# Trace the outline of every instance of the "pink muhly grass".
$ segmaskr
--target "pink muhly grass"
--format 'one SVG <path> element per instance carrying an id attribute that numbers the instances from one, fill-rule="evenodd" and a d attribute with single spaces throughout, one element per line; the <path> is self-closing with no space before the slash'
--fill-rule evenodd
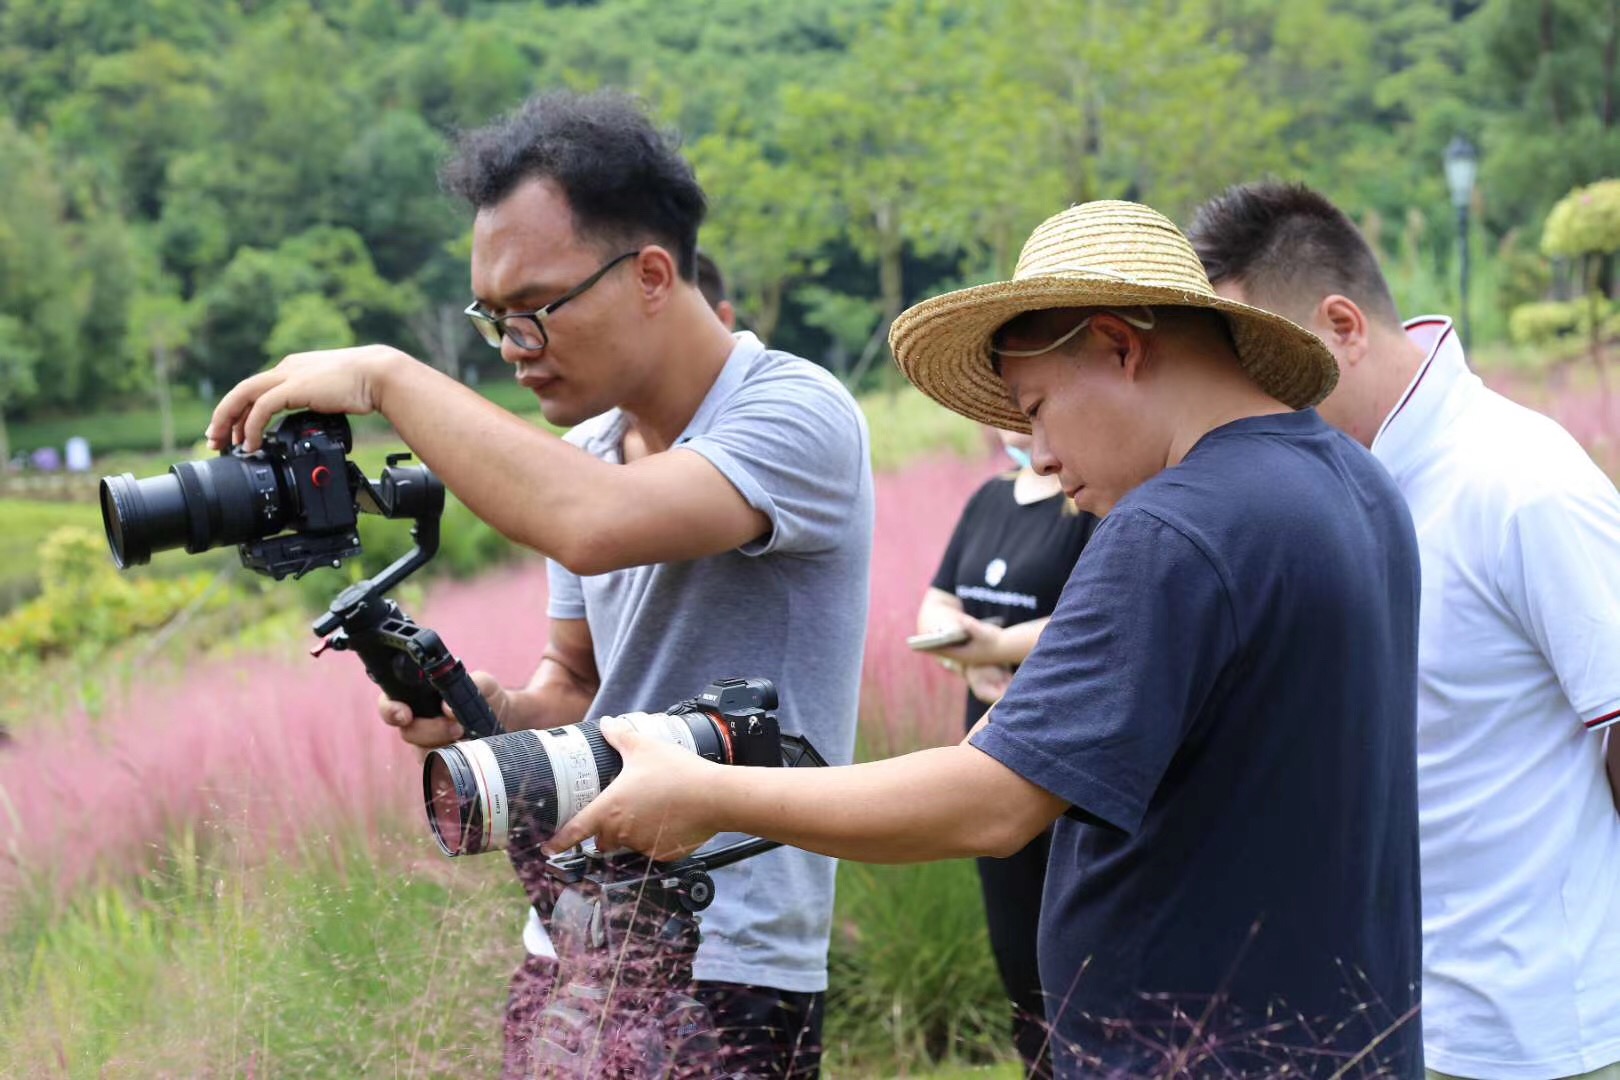
<path id="1" fill-rule="evenodd" d="M 383 828 L 421 825 L 419 764 L 415 755 L 375 715 L 376 692 L 355 655 L 329 653 L 316 661 L 299 654 L 200 660 L 178 677 L 137 680 L 93 721 L 82 713 L 40 732 L 25 732 L 0 753 L 0 887 L 38 881 L 63 892 L 95 876 L 126 874 L 157 862 L 177 831 L 195 827 L 203 844 L 223 839 L 248 860 L 287 850 L 315 830 L 358 829 L 375 840 Z M 989 464 L 942 457 L 878 477 L 871 608 L 862 694 L 863 736 L 870 753 L 881 755 L 959 740 L 963 685 L 935 662 L 904 647 L 918 606 L 967 497 L 990 472 Z M 527 681 L 547 637 L 545 572 L 541 560 L 527 559 L 470 581 L 438 584 L 412 617 L 435 630 L 469 669 L 487 670 L 509 686 Z M 424 852 L 431 849 L 426 826 L 420 826 Z"/>
<path id="2" fill-rule="evenodd" d="M 916 613 L 968 498 L 996 469 L 994 462 L 945 457 L 922 460 L 897 473 L 879 474 L 876 480 L 877 505 L 872 565 L 872 586 L 862 688 L 862 738 L 869 756 L 884 756 L 921 747 L 953 743 L 961 740 L 965 687 L 961 679 L 944 671 L 936 658 L 907 649 L 904 638 L 916 632 Z"/>
<path id="3" fill-rule="evenodd" d="M 47 732 L 22 734 L 0 756 L 0 885 L 39 880 L 63 890 L 99 873 L 124 874 L 152 862 L 176 830 L 191 826 L 222 830 L 238 852 L 250 858 L 287 847 L 314 828 L 360 829 L 374 836 L 386 824 L 420 821 L 420 766 L 414 754 L 375 715 L 376 692 L 355 656 L 331 653 L 321 658 L 256 656 L 203 661 L 176 680 L 137 682 L 93 723 L 82 714 Z M 544 571 L 533 559 L 470 583 L 445 585 L 415 617 L 440 632 L 456 654 L 508 681 L 524 680 L 544 638 Z"/>

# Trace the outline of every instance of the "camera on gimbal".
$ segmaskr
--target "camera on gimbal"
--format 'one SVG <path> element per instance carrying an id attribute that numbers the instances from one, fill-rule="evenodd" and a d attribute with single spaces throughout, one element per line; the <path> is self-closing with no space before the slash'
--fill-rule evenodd
<path id="1" fill-rule="evenodd" d="M 362 553 L 356 518 L 361 512 L 413 520 L 414 548 L 376 576 L 344 589 L 312 628 L 323 640 L 314 655 L 331 648 L 357 652 L 373 682 L 420 717 L 438 716 L 447 700 L 469 733 L 489 736 L 502 730 L 464 668 L 433 631 L 419 626 L 383 593 L 428 562 L 437 551 L 445 496 L 442 482 L 424 466 L 403 464 L 412 455 L 392 453 L 375 484 L 347 459 L 353 443 L 347 417 L 306 411 L 288 415 L 267 434 L 260 450 L 248 454 L 236 446 L 211 459 L 175 463 L 165 475 L 138 479 L 129 474 L 102 478 L 100 493 L 104 527 L 114 561 L 122 569 L 147 563 L 154 552 L 183 547 L 190 555 L 236 543 L 243 566 L 278 580 L 340 563 Z"/>
<path id="2" fill-rule="evenodd" d="M 131 474 L 101 479 L 100 498 L 104 525 L 115 562 L 121 568 L 148 563 L 153 552 L 180 547 L 192 555 L 227 544 L 237 543 L 243 566 L 279 580 L 361 554 L 355 519 L 361 511 L 392 517 L 437 517 L 443 510 L 443 487 L 424 467 L 400 465 L 409 454 L 392 455 L 376 488 L 346 459 L 353 443 L 346 417 L 304 411 L 287 416 L 267 434 L 260 449 L 249 455 L 236 446 L 211 459 L 175 463 L 166 475 L 137 480 Z"/>

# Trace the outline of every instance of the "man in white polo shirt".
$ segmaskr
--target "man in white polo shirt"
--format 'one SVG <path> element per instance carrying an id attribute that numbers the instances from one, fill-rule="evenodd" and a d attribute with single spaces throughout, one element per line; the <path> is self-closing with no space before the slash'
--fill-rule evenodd
<path id="1" fill-rule="evenodd" d="M 1450 319 L 1426 316 L 1402 323 L 1373 253 L 1347 217 L 1324 198 L 1300 186 L 1263 182 L 1231 189 L 1199 209 L 1189 234 L 1219 294 L 1285 315 L 1321 336 L 1340 363 L 1339 387 L 1318 407 L 1323 417 L 1366 445 L 1391 473 L 1411 507 L 1423 566 L 1419 642 L 1418 776 L 1423 898 L 1423 1031 L 1429 1076 L 1538 1079 L 1574 1076 L 1620 1077 L 1620 734 L 1608 730 L 1620 722 L 1620 495 L 1573 438 L 1553 421 L 1491 392 L 1469 369 Z"/>

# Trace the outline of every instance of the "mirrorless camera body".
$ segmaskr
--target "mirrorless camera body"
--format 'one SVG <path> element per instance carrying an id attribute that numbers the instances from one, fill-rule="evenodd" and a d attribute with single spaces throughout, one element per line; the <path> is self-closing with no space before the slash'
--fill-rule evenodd
<path id="1" fill-rule="evenodd" d="M 353 440 L 345 416 L 303 412 L 289 415 L 267 433 L 261 448 L 249 455 L 236 446 L 211 459 L 175 463 L 165 475 L 136 480 L 131 474 L 103 478 L 99 489 L 103 521 L 115 562 L 121 569 L 147 563 L 154 552 L 181 547 L 192 555 L 227 544 L 237 544 L 243 566 L 277 579 L 340 563 L 361 553 L 356 521 L 362 511 L 389 517 L 436 518 L 443 512 L 444 487 L 425 467 L 401 465 L 409 454 L 393 455 L 375 486 L 348 459 Z"/>

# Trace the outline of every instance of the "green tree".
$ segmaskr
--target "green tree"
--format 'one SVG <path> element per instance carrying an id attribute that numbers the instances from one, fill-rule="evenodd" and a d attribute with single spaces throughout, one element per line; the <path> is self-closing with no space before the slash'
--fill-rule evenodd
<path id="1" fill-rule="evenodd" d="M 40 394 L 42 383 L 54 378 L 47 366 L 76 351 L 84 294 L 72 257 L 72 244 L 63 220 L 65 201 L 46 150 L 0 117 L 0 463 L 9 462 L 10 446 L 5 424 L 6 413 L 24 409 Z"/>
<path id="2" fill-rule="evenodd" d="M 339 306 L 326 296 L 316 293 L 305 293 L 290 298 L 278 305 L 276 322 L 264 347 L 272 358 L 298 352 L 345 347 L 355 344 L 352 328 Z"/>
<path id="3" fill-rule="evenodd" d="M 85 66 L 82 86 L 53 105 L 50 125 L 54 141 L 69 155 L 107 160 L 117 174 L 129 208 L 144 216 L 154 216 L 162 210 L 162 195 L 170 159 L 202 143 L 211 97 L 205 61 L 166 40 L 148 40 L 129 51 L 90 59 Z"/>
<path id="4" fill-rule="evenodd" d="M 305 5 L 296 3 L 272 9 L 249 26 L 219 60 L 206 140 L 172 162 L 165 200 L 178 199 L 200 206 L 217 205 L 229 229 L 229 244 L 269 247 L 314 225 L 337 221 L 347 177 L 343 167 L 344 152 L 358 141 L 367 110 L 353 81 L 356 59 L 339 34 Z"/>
<path id="5" fill-rule="evenodd" d="M 342 155 L 342 172 L 345 178 L 339 200 L 339 219 L 358 233 L 382 278 L 397 281 L 411 277 L 429 261 L 444 257 L 444 245 L 460 233 L 464 226 L 461 213 L 438 189 L 437 168 L 449 150 L 444 139 L 417 114 L 393 108 L 380 115 Z"/>
<path id="6" fill-rule="evenodd" d="M 818 188 L 805 169 L 756 135 L 712 133 L 691 145 L 689 154 L 711 204 L 702 242 L 720 262 L 741 316 L 761 338 L 769 341 L 777 326 L 787 290 L 797 281 L 820 274 L 825 265 L 820 256 L 834 229 L 833 209 L 826 192 Z"/>
<path id="7" fill-rule="evenodd" d="M 850 378 L 857 381 L 877 356 L 886 355 L 887 329 L 905 305 L 904 261 L 908 252 L 937 252 L 947 240 L 937 228 L 941 209 L 953 201 L 941 155 L 947 142 L 945 133 L 959 116 L 951 106 L 951 89 L 970 38 L 955 32 L 961 20 L 951 20 L 946 4 L 932 0 L 899 0 L 876 21 L 862 28 L 842 61 L 814 86 L 788 86 L 783 93 L 782 144 L 792 147 L 800 170 L 842 209 L 834 223 L 859 256 L 876 266 L 881 318 Z"/>
<path id="8" fill-rule="evenodd" d="M 285 352 L 348 345 L 358 337 L 387 340 L 418 297 L 415 289 L 388 283 L 377 274 L 364 243 L 352 229 L 320 225 L 290 239 L 271 251 L 244 247 L 198 297 L 197 358 L 204 372 L 220 383 L 232 383 L 281 357 Z M 318 330 L 331 329 L 332 339 L 323 347 Z M 295 349 L 277 349 L 286 341 L 295 341 Z M 282 309 L 297 298 L 296 310 Z"/>
<path id="9" fill-rule="evenodd" d="M 1572 191 L 1556 204 L 1547 216 L 1541 250 L 1549 256 L 1574 260 L 1578 267 L 1588 310 L 1589 356 L 1598 373 L 1606 404 L 1609 391 L 1603 348 L 1605 321 L 1611 306 L 1609 291 L 1613 287 L 1615 258 L 1620 252 L 1620 179 L 1610 179 Z"/>
<path id="10" fill-rule="evenodd" d="M 1620 0 L 1488 0 L 1471 25 L 1478 48 L 1469 83 L 1477 86 L 1486 106 L 1481 184 L 1491 222 L 1499 230 L 1542 219 L 1559 193 L 1616 174 L 1620 161 Z"/>
<path id="11" fill-rule="evenodd" d="M 139 288 L 130 302 L 128 328 L 128 349 L 134 356 L 148 358 L 150 386 L 159 407 L 161 449 L 167 455 L 175 452 L 172 384 L 196 330 L 198 307 L 182 298 L 179 281 L 160 271 L 154 254 L 148 249 L 139 278 Z"/>

